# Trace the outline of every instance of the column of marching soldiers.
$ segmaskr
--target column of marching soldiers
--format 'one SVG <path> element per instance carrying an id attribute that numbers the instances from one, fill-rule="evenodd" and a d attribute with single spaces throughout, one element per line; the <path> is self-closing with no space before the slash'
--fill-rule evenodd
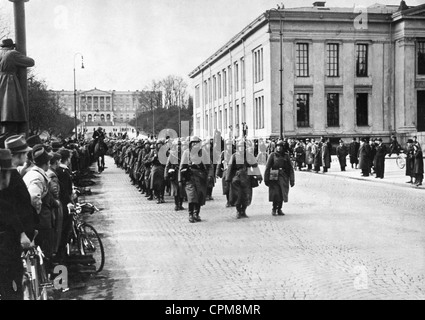
<path id="1" fill-rule="evenodd" d="M 212 193 L 217 178 L 222 178 L 223 192 L 227 199 L 226 207 L 237 207 L 237 218 L 247 218 L 246 208 L 251 203 L 253 182 L 256 187 L 263 180 L 255 158 L 249 151 L 253 150 L 251 141 L 243 139 L 238 141 L 209 138 L 202 140 L 195 136 L 184 138 L 165 139 L 123 140 L 114 141 L 111 149 L 115 164 L 129 175 L 132 184 L 150 201 L 154 201 L 158 204 L 164 203 L 164 194 L 174 197 L 174 211 L 186 210 L 182 204 L 187 201 L 189 217 L 189 222 L 193 223 L 201 221 L 200 210 L 206 201 L 213 200 Z M 230 183 L 234 177 L 229 176 L 230 171 L 241 177 L 239 185 L 235 186 Z M 230 191 L 232 187 L 238 189 L 233 191 L 236 196 L 232 201 Z M 253 171 L 248 175 L 249 170 Z"/>

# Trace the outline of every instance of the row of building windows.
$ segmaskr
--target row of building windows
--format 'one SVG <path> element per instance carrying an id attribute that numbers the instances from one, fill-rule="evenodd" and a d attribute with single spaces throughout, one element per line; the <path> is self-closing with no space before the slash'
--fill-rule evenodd
<path id="1" fill-rule="evenodd" d="M 296 95 L 296 117 L 297 127 L 310 127 L 310 94 L 306 93 L 300 93 Z M 337 93 L 327 93 L 327 127 L 340 127 L 340 118 L 339 103 L 340 95 Z M 369 93 L 356 93 L 356 126 L 368 126 L 368 107 Z"/>
<path id="2" fill-rule="evenodd" d="M 340 77 L 340 44 L 336 43 L 328 43 L 326 50 L 326 77 Z M 309 56 L 309 43 L 296 43 L 296 77 L 310 77 Z M 368 44 L 356 44 L 356 77 L 368 77 Z M 419 75 L 425 75 L 425 42 L 419 41 L 417 45 L 417 50 L 418 56 L 417 60 L 418 72 Z"/>

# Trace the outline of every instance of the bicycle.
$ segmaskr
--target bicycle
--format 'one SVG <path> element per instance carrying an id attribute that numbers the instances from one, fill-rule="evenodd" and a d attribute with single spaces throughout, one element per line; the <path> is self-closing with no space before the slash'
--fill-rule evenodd
<path id="1" fill-rule="evenodd" d="M 39 246 L 33 246 L 26 250 L 22 254 L 22 260 L 24 268 L 24 273 L 22 287 L 23 285 L 24 300 L 49 300 L 48 291 L 47 293 L 48 288 L 53 288 L 53 283 L 49 278 L 47 274 L 44 262 L 44 256 L 42 251 Z"/>
<path id="2" fill-rule="evenodd" d="M 84 213 L 88 213 L 92 214 L 99 211 L 97 207 L 89 203 L 77 203 L 70 211 L 72 218 L 72 222 L 71 233 L 67 245 L 67 256 L 72 260 L 73 253 L 79 255 L 87 257 L 85 260 L 93 269 L 94 273 L 97 273 L 103 270 L 105 259 L 104 246 L 95 228 L 91 225 L 81 220 L 81 215 Z"/>

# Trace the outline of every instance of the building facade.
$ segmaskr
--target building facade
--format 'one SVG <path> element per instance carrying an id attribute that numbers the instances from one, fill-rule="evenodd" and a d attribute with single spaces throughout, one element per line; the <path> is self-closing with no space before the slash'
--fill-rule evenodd
<path id="1" fill-rule="evenodd" d="M 77 91 L 76 108 L 77 117 L 80 121 L 78 128 L 79 132 L 88 132 L 100 126 L 105 129 L 107 133 L 119 135 L 125 132 L 134 133 L 136 128 L 129 126 L 129 122 L 135 119 L 141 113 L 151 109 L 151 104 L 162 104 L 162 96 L 161 92 L 142 91 L 105 91 L 95 88 L 88 91 Z M 71 117 L 74 117 L 74 92 L 62 90 L 60 91 L 54 91 L 59 105 L 65 113 Z"/>
<path id="2" fill-rule="evenodd" d="M 195 92 L 194 105 L 194 133 L 203 137 L 211 135 L 217 130 L 227 137 L 241 137 L 244 123 L 249 138 L 287 137 L 315 137 L 324 136 L 338 138 L 378 136 L 384 138 L 395 132 L 401 137 L 416 135 L 423 141 L 425 137 L 425 5 L 406 7 L 377 4 L 361 10 L 350 8 L 327 8 L 324 2 L 315 2 L 311 8 L 272 9 L 262 14 L 227 43 L 189 74 Z"/>

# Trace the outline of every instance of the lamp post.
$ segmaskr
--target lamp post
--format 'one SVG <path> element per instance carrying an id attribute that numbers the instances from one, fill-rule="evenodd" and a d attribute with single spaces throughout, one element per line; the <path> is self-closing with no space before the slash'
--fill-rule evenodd
<path id="1" fill-rule="evenodd" d="M 78 140 L 77 123 L 77 99 L 76 80 L 76 74 L 75 63 L 75 59 L 79 54 L 81 57 L 81 69 L 84 69 L 83 57 L 81 53 L 75 53 L 74 58 L 73 77 L 74 75 L 74 127 L 76 138 L 76 140 Z"/>
<path id="2" fill-rule="evenodd" d="M 268 16 L 269 26 L 268 33 L 272 33 L 270 26 L 270 13 L 271 11 L 275 11 L 279 13 L 280 17 L 280 29 L 279 33 L 280 39 L 280 66 L 279 70 L 280 74 L 280 104 L 279 102 L 280 110 L 280 139 L 283 140 L 283 61 L 282 63 L 283 57 L 283 19 L 282 12 L 277 9 L 273 8 L 268 11 Z"/>

